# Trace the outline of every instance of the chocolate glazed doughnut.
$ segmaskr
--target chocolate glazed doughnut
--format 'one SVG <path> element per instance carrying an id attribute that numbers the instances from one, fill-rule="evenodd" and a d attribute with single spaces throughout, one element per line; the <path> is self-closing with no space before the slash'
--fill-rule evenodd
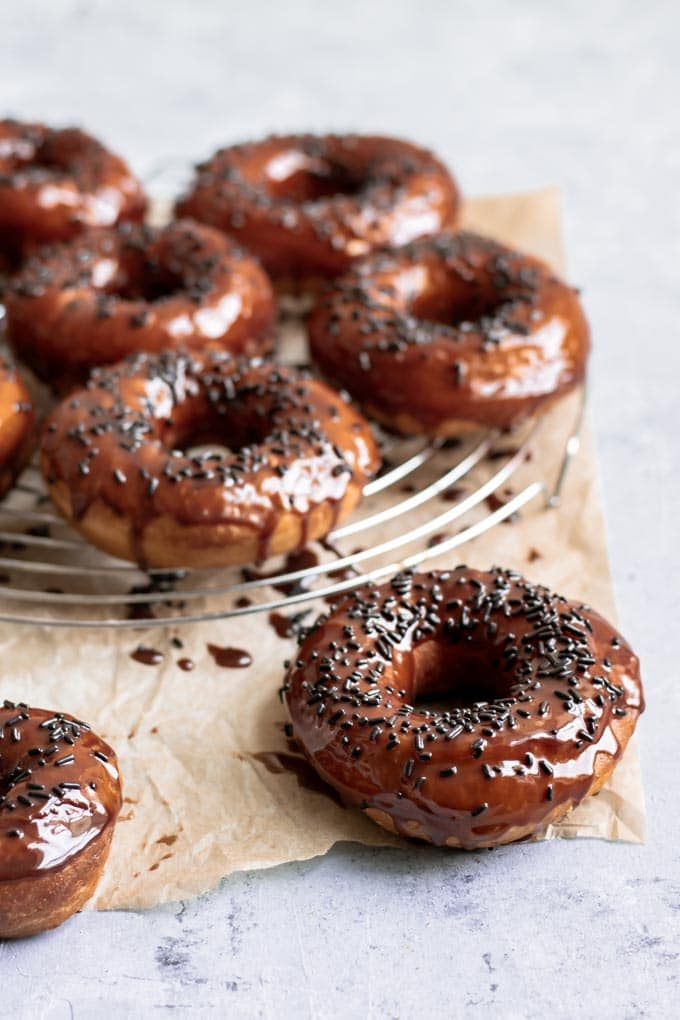
<path id="1" fill-rule="evenodd" d="M 332 277 L 346 270 L 356 258 L 384 245 L 402 245 L 416 238 L 454 226 L 460 202 L 458 189 L 448 170 L 432 153 L 401 140 L 379 136 L 306 134 L 273 137 L 220 150 L 199 168 L 191 190 L 176 203 L 179 215 L 188 215 L 235 235 L 244 245 L 259 256 L 270 274 L 287 286 L 308 285 L 318 278 Z"/>
<path id="2" fill-rule="evenodd" d="M 7 360 L 0 356 L 0 498 L 5 494 L 28 459 L 32 450 L 35 430 L 35 416 L 29 395 L 23 383 Z"/>
<path id="3" fill-rule="evenodd" d="M 291 550 L 325 534 L 358 503 L 365 481 L 378 465 L 377 448 L 368 424 L 331 388 L 290 369 L 259 360 L 247 361 L 217 351 L 194 357 L 182 352 L 167 352 L 158 356 L 138 355 L 117 366 L 95 371 L 86 389 L 75 392 L 56 409 L 47 423 L 42 442 L 42 466 L 50 494 L 61 513 L 93 544 L 114 555 L 154 567 L 192 566 L 207 567 L 246 563 Z M 227 443 L 231 451 L 192 455 L 181 450 L 211 442 Z"/>
<path id="4" fill-rule="evenodd" d="M 296 738 L 321 777 L 352 803 L 389 831 L 440 845 L 475 849 L 532 837 L 603 786 L 624 750 L 644 706 L 637 656 L 611 625 L 589 607 L 571 602 L 509 570 L 477 571 L 461 566 L 450 572 L 403 573 L 381 587 L 367 586 L 345 598 L 311 628 L 289 669 L 284 690 Z"/>
<path id="5" fill-rule="evenodd" d="M 11 261 L 21 257 L 36 244 L 63 240 L 73 236 L 87 226 L 110 226 L 124 219 L 140 220 L 145 213 L 146 201 L 140 185 L 124 161 L 87 133 L 76 128 L 53 129 L 37 123 L 25 123 L 12 119 L 0 120 L 0 251 Z"/>
<path id="6" fill-rule="evenodd" d="M 201 349 L 210 345 L 250 356 L 262 353 L 272 346 L 275 306 L 271 284 L 259 264 L 220 232 L 185 219 L 158 230 L 142 225 L 126 223 L 111 230 L 92 231 L 68 243 L 48 249 L 29 259 L 6 294 L 8 337 L 18 355 L 41 377 L 63 391 L 71 384 L 84 381 L 91 366 L 115 362 L 137 350 L 155 351 L 172 348 Z"/>
<path id="7" fill-rule="evenodd" d="M 0 938 L 19 938 L 57 926 L 82 907 L 94 891 L 106 861 L 116 820 L 122 804 L 121 784 L 115 752 L 84 723 L 66 714 L 51 712 L 5 701 L 0 710 Z"/>
<path id="8" fill-rule="evenodd" d="M 313 357 L 326 376 L 347 389 L 371 415 L 398 432 L 445 436 L 481 426 L 507 428 L 539 410 L 583 381 L 589 347 L 589 329 L 575 291 L 555 277 L 549 268 L 536 259 L 469 232 L 423 239 L 394 252 L 379 253 L 361 262 L 329 288 L 310 315 L 309 332 Z"/>

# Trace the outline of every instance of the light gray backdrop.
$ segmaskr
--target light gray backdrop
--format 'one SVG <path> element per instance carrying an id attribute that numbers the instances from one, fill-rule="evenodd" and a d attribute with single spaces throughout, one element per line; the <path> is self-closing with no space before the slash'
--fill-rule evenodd
<path id="1" fill-rule="evenodd" d="M 468 193 L 506 191 L 556 183 L 563 185 L 571 277 L 582 285 L 595 336 L 592 395 L 621 625 L 643 656 L 649 707 L 640 730 L 650 824 L 649 845 L 637 847 L 583 841 L 514 847 L 468 855 L 339 848 L 321 860 L 232 878 L 198 902 L 143 914 L 84 914 L 56 932 L 19 944 L 0 944 L 1 1015 L 16 1017 L 156 1016 L 265 1017 L 651 1017 L 677 1014 L 680 825 L 677 780 L 679 562 L 677 517 L 680 506 L 678 431 L 680 216 L 680 21 L 672 2 L 370 2 L 230 2 L 23 0 L 0 6 L 0 103 L 7 113 L 60 123 L 81 122 L 129 157 L 142 174 L 164 156 L 202 157 L 217 145 L 278 129 L 359 129 L 398 133 L 433 146 L 451 163 Z M 11 698 L 11 663 L 2 663 L 3 685 Z"/>

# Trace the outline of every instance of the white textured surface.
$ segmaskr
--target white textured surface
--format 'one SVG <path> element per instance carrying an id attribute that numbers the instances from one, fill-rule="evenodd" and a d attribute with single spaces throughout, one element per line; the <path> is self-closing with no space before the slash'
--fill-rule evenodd
<path id="1" fill-rule="evenodd" d="M 163 155 L 203 156 L 218 144 L 275 129 L 375 129 L 413 137 L 436 148 L 453 165 L 466 191 L 481 193 L 558 183 L 564 186 L 571 276 L 582 285 L 595 336 L 592 391 L 621 626 L 643 656 L 649 706 L 640 731 L 651 835 L 644 848 L 584 841 L 523 846 L 469 855 L 339 848 L 323 859 L 229 879 L 219 891 L 185 907 L 142 914 L 84 914 L 53 933 L 20 944 L 0 944 L 1 1014 L 21 1018 L 154 1016 L 170 1008 L 178 1016 L 278 1017 L 651 1017 L 676 1015 L 680 961 L 680 826 L 674 712 L 680 711 L 676 634 L 680 602 L 677 509 L 680 504 L 677 385 L 680 369 L 680 117 L 680 18 L 673 3 L 408 2 L 274 3 L 24 0 L 3 9 L 0 44 L 3 101 L 7 114 L 88 125 L 146 172 Z M 3 686 L 11 697 L 11 673 L 4 667 Z"/>

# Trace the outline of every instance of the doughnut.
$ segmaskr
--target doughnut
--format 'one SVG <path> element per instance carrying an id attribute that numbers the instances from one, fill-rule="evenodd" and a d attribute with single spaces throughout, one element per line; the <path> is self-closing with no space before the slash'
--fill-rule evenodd
<path id="1" fill-rule="evenodd" d="M 215 567 L 259 561 L 272 554 L 288 552 L 324 535 L 358 503 L 365 481 L 378 465 L 377 447 L 368 424 L 344 399 L 324 384 L 293 370 L 260 359 L 246 360 L 213 350 L 201 355 L 172 351 L 157 355 L 139 354 L 118 365 L 95 370 L 87 386 L 62 401 L 45 425 L 41 450 L 42 468 L 50 495 L 62 515 L 92 543 L 110 554 L 151 567 Z M 213 444 L 213 451 L 191 452 L 198 444 Z M 228 451 L 214 451 L 215 442 L 228 445 Z"/>
<path id="2" fill-rule="evenodd" d="M 390 832 L 444 846 L 477 849 L 535 836 L 603 786 L 624 750 L 644 707 L 637 656 L 617 631 L 590 607 L 569 601 L 511 571 L 497 568 L 484 572 L 460 566 L 452 571 L 424 573 L 402 572 L 386 585 L 363 587 L 343 598 L 309 630 L 288 670 L 283 690 L 294 734 L 314 768 L 342 797 Z"/>
<path id="3" fill-rule="evenodd" d="M 63 245 L 54 246 L 27 260 L 23 269 L 10 285 L 6 297 L 8 339 L 17 353 L 42 379 L 49 380 L 60 389 L 84 381 L 91 366 L 115 362 L 138 350 L 155 351 L 177 347 L 200 349 L 210 344 L 250 357 L 271 347 L 275 314 L 272 288 L 260 265 L 220 232 L 185 219 L 159 229 L 127 222 L 111 229 L 91 231 Z"/>
<path id="4" fill-rule="evenodd" d="M 10 363 L 0 355 L 0 498 L 6 493 L 25 464 L 32 450 L 35 427 L 35 417 L 28 391 Z"/>
<path id="5" fill-rule="evenodd" d="M 0 251 L 8 262 L 14 262 L 37 244 L 63 240 L 90 226 L 110 226 L 124 219 L 139 220 L 144 216 L 146 202 L 141 186 L 125 162 L 90 135 L 77 128 L 53 129 L 42 124 L 0 119 Z"/>
<path id="6" fill-rule="evenodd" d="M 447 169 L 432 153 L 402 140 L 380 136 L 303 134 L 270 137 L 260 141 L 223 148 L 199 167 L 190 191 L 177 202 L 178 213 L 209 223 L 236 237 L 244 246 L 258 255 L 269 272 L 286 289 L 305 289 L 316 281 L 335 276 L 349 268 L 355 259 L 385 245 L 402 245 L 418 237 L 453 227 L 460 203 L 458 188 Z"/>
<path id="7" fill-rule="evenodd" d="M 0 119 L 0 236 L 20 249 L 39 243 L 63 240 L 73 236 L 87 226 L 109 226 L 126 219 L 141 220 L 146 208 L 146 201 L 140 185 L 125 162 L 90 135 L 77 128 L 53 129 L 42 124 Z"/>
<path id="8" fill-rule="evenodd" d="M 397 251 L 377 253 L 360 262 L 328 288 L 309 315 L 309 333 L 312 356 L 326 377 L 348 390 L 366 412 L 399 433 L 445 436 L 480 427 L 507 428 L 540 410 L 583 380 L 589 347 L 589 329 L 576 292 L 558 279 L 543 262 L 475 234 L 463 232 L 419 240 Z"/>
<path id="9" fill-rule="evenodd" d="M 0 938 L 19 938 L 58 926 L 81 908 L 93 894 L 106 862 L 115 825 L 122 802 L 121 783 L 115 751 L 85 724 L 69 715 L 5 701 L 0 713 Z"/>

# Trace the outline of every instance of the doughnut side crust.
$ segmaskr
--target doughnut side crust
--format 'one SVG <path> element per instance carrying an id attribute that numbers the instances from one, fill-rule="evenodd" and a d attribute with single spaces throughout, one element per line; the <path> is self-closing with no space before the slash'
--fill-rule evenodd
<path id="1" fill-rule="evenodd" d="M 363 485 L 353 480 L 346 486 L 342 497 L 325 500 L 305 513 L 277 510 L 270 526 L 230 523 L 186 524 L 170 514 L 157 515 L 143 524 L 141 535 L 138 521 L 121 515 L 105 499 L 97 498 L 90 503 L 82 516 L 75 516 L 73 498 L 67 485 L 60 481 L 50 487 L 50 496 L 62 516 L 76 527 L 87 541 L 113 556 L 152 567 L 183 567 L 204 568 L 225 567 L 260 562 L 269 557 L 305 547 L 309 542 L 323 537 L 359 503 Z"/>
<path id="2" fill-rule="evenodd" d="M 60 867 L 37 875 L 9 880 L 0 881 L 0 939 L 24 938 L 59 926 L 75 913 L 81 910 L 94 893 L 108 858 L 114 827 L 109 825 L 77 855 Z"/>

